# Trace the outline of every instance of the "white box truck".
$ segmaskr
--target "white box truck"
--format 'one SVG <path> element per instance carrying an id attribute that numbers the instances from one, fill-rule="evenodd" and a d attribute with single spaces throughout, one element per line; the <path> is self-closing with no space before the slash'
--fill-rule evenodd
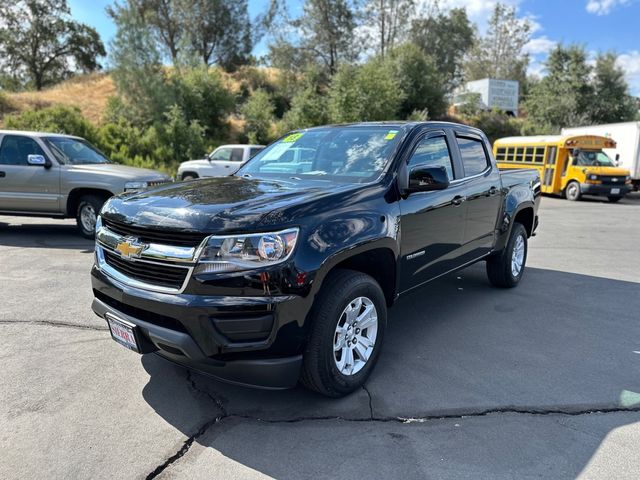
<path id="1" fill-rule="evenodd" d="M 619 166 L 629 170 L 634 190 L 637 191 L 640 189 L 640 122 L 626 122 L 610 124 L 567 128 L 562 129 L 562 135 L 577 134 L 588 134 L 609 137 L 616 141 L 617 145 L 616 148 L 604 149 L 604 152 L 611 158 L 617 161 Z"/>

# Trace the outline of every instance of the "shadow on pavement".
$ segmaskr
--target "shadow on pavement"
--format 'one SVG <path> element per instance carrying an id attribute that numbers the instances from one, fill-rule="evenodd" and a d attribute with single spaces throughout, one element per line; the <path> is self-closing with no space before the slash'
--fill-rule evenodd
<path id="1" fill-rule="evenodd" d="M 93 252 L 93 241 L 85 239 L 81 237 L 75 225 L 61 223 L 59 224 L 46 223 L 38 224 L 34 223 L 16 224 L 11 224 L 4 222 L 0 219 L 0 246 L 31 248 L 45 248 L 79 250 L 85 253 L 89 253 Z M 43 219 L 43 222 L 51 222 L 47 219 Z"/>
<path id="2" fill-rule="evenodd" d="M 413 479 L 431 474 L 446 454 L 454 452 L 457 462 L 439 474 L 452 477 L 493 475 L 510 477 L 524 475 L 575 478 L 587 464 L 606 435 L 615 428 L 640 419 L 638 413 L 585 414 L 591 410 L 640 408 L 640 322 L 636 321 L 640 305 L 640 284 L 529 267 L 520 287 L 508 291 L 490 287 L 481 264 L 438 280 L 402 298 L 390 312 L 390 322 L 383 353 L 366 389 L 340 400 L 328 400 L 301 388 L 278 392 L 251 390 L 224 384 L 198 374 L 184 371 L 151 354 L 141 360 L 151 377 L 142 394 L 147 402 L 166 421 L 196 441 L 210 456 L 223 455 L 243 466 L 277 478 L 334 477 L 350 471 L 378 478 L 396 472 Z M 193 415 L 201 414 L 202 398 L 210 398 L 211 420 L 222 413 L 231 417 L 196 434 L 184 411 L 193 408 Z M 194 396 L 194 405 L 176 404 L 166 392 L 184 387 L 186 381 Z M 501 413 L 484 416 L 485 410 L 532 411 L 537 415 Z M 397 422 L 397 417 L 430 420 L 408 424 Z M 459 420 L 437 420 L 432 417 L 459 415 Z M 405 463 L 390 472 L 393 462 Z M 587 427 L 579 423 L 588 420 L 596 423 Z M 385 423 L 369 421 L 372 417 Z M 458 428 L 463 421 L 467 429 Z"/>

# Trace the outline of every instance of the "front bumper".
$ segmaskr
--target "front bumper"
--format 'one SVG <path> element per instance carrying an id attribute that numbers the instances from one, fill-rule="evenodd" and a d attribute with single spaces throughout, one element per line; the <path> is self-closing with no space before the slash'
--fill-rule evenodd
<path id="1" fill-rule="evenodd" d="M 624 196 L 631 191 L 631 187 L 625 184 L 619 185 L 601 185 L 593 184 L 581 183 L 581 194 L 591 195 L 606 196 L 620 197 Z M 620 191 L 617 193 L 611 193 L 612 189 L 617 189 Z"/>
<path id="2" fill-rule="evenodd" d="M 302 364 L 301 352 L 305 336 L 303 326 L 305 313 L 298 296 L 263 297 L 235 297 L 180 294 L 166 294 L 141 290 L 122 284 L 94 267 L 92 271 L 92 284 L 94 292 L 93 311 L 102 319 L 108 313 L 135 325 L 144 344 L 143 352 L 154 352 L 170 361 L 215 377 L 225 382 L 270 389 L 290 388 L 296 385 Z"/>

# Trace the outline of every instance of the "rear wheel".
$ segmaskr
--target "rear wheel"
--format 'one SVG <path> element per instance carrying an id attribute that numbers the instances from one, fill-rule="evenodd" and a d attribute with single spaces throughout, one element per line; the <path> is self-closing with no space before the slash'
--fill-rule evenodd
<path id="1" fill-rule="evenodd" d="M 189 181 L 194 180 L 198 178 L 197 174 L 191 173 L 186 173 L 182 176 L 182 180 L 185 181 Z"/>
<path id="2" fill-rule="evenodd" d="M 95 228 L 97 216 L 106 200 L 104 197 L 93 195 L 83 195 L 79 200 L 76 212 L 76 219 L 78 230 L 82 236 L 89 239 L 93 239 L 95 235 Z"/>
<path id="3" fill-rule="evenodd" d="M 379 285 L 372 277 L 359 272 L 347 270 L 336 270 L 325 279 L 323 288 L 316 299 L 309 320 L 311 324 L 311 334 L 304 354 L 303 369 L 301 380 L 305 386 L 326 396 L 335 397 L 343 396 L 361 387 L 369 376 L 378 358 L 385 331 L 387 315 L 385 297 Z"/>
<path id="4" fill-rule="evenodd" d="M 619 196 L 609 196 L 608 199 L 608 201 L 612 203 L 616 203 L 620 201 L 623 197 Z"/>
<path id="5" fill-rule="evenodd" d="M 506 288 L 511 288 L 516 286 L 523 276 L 525 267 L 528 247 L 527 238 L 527 232 L 524 226 L 519 223 L 514 223 L 509 241 L 501 253 L 488 259 L 486 264 L 488 277 L 491 283 L 495 286 Z"/>
<path id="6" fill-rule="evenodd" d="M 580 185 L 577 181 L 570 181 L 565 190 L 565 195 L 566 199 L 573 201 L 577 201 L 582 197 Z"/>

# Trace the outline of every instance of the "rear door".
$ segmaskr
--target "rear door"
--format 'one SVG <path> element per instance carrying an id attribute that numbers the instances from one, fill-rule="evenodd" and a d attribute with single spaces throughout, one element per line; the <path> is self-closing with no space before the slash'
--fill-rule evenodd
<path id="1" fill-rule="evenodd" d="M 429 132 L 418 138 L 408 159 L 408 168 L 419 166 L 445 166 L 452 184 L 444 190 L 413 193 L 399 202 L 402 214 L 401 227 L 401 290 L 404 291 L 421 284 L 458 266 L 461 246 L 463 242 L 466 211 L 466 204 L 464 200 L 465 186 L 455 183 L 459 170 L 459 163 L 455 163 L 451 142 L 456 140 L 452 135 L 447 135 L 443 129 Z"/>
<path id="2" fill-rule="evenodd" d="M 35 138 L 22 135 L 3 135 L 0 144 L 0 211 L 22 212 L 29 213 L 60 213 L 60 167 L 55 160 L 49 157 Z M 51 161 L 51 168 L 46 168 L 41 165 L 29 165 L 28 156 L 33 154 L 43 156 Z"/>
<path id="3" fill-rule="evenodd" d="M 464 193 L 467 205 L 464 237 L 463 258 L 465 262 L 474 260 L 490 252 L 494 246 L 498 216 L 501 209 L 503 196 L 502 187 L 499 171 L 491 157 L 490 149 L 482 137 L 465 131 L 456 133 L 456 142 L 464 171 L 464 177 L 460 182 L 464 187 Z"/>

